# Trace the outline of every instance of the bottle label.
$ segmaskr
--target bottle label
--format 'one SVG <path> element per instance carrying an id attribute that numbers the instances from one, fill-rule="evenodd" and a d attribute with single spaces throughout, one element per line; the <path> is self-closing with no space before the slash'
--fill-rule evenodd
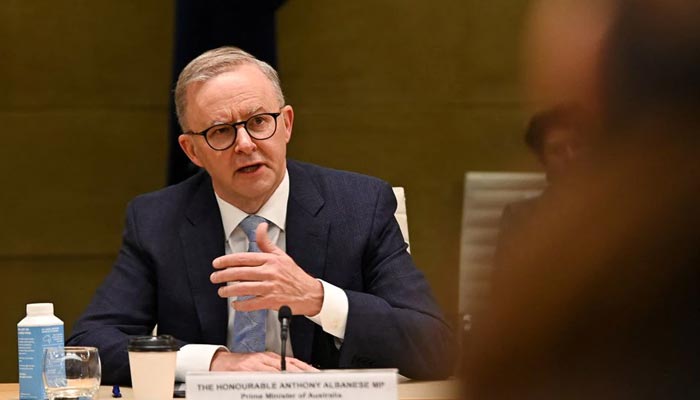
<path id="1" fill-rule="evenodd" d="M 20 400 L 44 400 L 46 397 L 42 376 L 42 366 L 44 349 L 49 348 L 64 347 L 64 334 L 63 325 L 55 325 L 51 326 L 18 327 L 19 378 L 20 388 Z"/>

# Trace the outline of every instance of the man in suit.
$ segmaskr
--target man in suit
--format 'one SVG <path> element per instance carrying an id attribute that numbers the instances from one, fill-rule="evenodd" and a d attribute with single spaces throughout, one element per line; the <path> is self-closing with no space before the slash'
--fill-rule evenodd
<path id="1" fill-rule="evenodd" d="M 225 47 L 206 52 L 188 65 L 180 75 L 175 92 L 178 116 L 183 132 L 178 142 L 189 159 L 204 170 L 181 184 L 135 198 L 128 207 L 123 243 L 116 264 L 77 323 L 67 344 L 98 346 L 103 362 L 103 381 L 110 384 L 130 381 L 126 348 L 129 335 L 148 335 L 157 323 L 158 333 L 174 335 L 182 346 L 177 359 L 177 378 L 182 381 L 188 371 L 215 370 L 278 370 L 280 342 L 276 310 L 287 304 L 294 313 L 288 346 L 288 369 L 306 371 L 322 368 L 396 367 L 405 376 L 422 379 L 438 379 L 450 375 L 454 340 L 424 277 L 414 265 L 393 214 L 397 205 L 390 186 L 378 179 L 287 160 L 285 148 L 291 137 L 294 111 L 285 102 L 275 70 L 237 48 Z"/>

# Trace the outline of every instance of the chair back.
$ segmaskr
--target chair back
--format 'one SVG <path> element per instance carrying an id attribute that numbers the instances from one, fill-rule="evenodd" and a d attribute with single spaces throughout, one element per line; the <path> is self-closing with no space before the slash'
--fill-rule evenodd
<path id="1" fill-rule="evenodd" d="M 410 254 L 409 236 L 407 215 L 406 204 L 405 192 L 403 187 L 393 187 L 393 191 L 397 201 L 397 208 L 395 213 L 395 217 L 398 223 L 404 238 L 404 240 L 409 247 L 408 250 Z"/>
<path id="2" fill-rule="evenodd" d="M 459 314 L 469 316 L 484 306 L 490 290 L 493 261 L 496 248 L 502 211 L 507 204 L 538 196 L 546 186 L 546 180 L 543 173 L 502 172 L 467 172 L 465 176 L 461 238 L 459 292 Z"/>

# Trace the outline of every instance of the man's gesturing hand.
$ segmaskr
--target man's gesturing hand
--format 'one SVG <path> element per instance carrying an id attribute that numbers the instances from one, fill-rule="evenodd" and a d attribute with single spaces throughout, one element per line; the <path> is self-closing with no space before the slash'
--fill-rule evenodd
<path id="1" fill-rule="evenodd" d="M 233 302 L 234 308 L 238 311 L 250 311 L 262 309 L 272 309 L 276 310 L 283 305 L 288 305 L 294 314 L 299 315 L 313 316 L 320 312 L 323 301 L 323 287 L 320 282 L 306 273 L 283 251 L 270 240 L 267 233 L 268 223 L 261 223 L 256 230 L 256 240 L 261 253 L 248 252 L 231 254 L 216 258 L 213 262 L 213 267 L 218 270 L 211 275 L 211 281 L 216 284 L 230 282 L 231 284 L 221 287 L 218 292 L 220 297 L 249 296 L 256 296 L 246 300 Z"/>

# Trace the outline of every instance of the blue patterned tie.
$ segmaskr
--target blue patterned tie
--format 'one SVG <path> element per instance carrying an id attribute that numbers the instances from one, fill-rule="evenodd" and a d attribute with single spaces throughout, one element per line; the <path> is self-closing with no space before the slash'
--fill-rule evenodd
<path id="1" fill-rule="evenodd" d="M 235 314 L 233 327 L 234 331 L 232 351 L 238 353 L 242 353 L 261 352 L 265 351 L 265 341 L 267 310 L 260 310 L 248 312 L 236 311 Z M 255 231 L 259 224 L 267 221 L 263 218 L 256 215 L 248 215 L 239 225 L 248 237 L 249 243 L 248 252 L 261 252 L 256 242 L 256 236 Z M 243 300 L 251 298 L 253 296 L 241 296 L 237 299 Z"/>

